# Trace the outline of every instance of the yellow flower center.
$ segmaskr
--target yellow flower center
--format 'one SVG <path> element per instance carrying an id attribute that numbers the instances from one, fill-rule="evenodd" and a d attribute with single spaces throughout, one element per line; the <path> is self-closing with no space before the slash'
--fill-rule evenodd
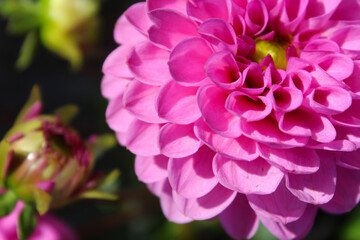
<path id="1" fill-rule="evenodd" d="M 258 39 L 254 42 L 256 42 L 256 49 L 255 53 L 252 58 L 253 61 L 259 63 L 268 55 L 272 55 L 271 56 L 274 62 L 276 68 L 285 70 L 287 65 L 286 52 L 286 48 L 287 50 L 288 43 L 277 40 L 270 41 Z"/>

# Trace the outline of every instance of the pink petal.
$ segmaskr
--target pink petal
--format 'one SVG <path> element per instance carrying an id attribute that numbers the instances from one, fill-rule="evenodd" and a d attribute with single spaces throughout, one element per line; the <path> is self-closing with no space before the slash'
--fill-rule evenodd
<path id="1" fill-rule="evenodd" d="M 302 22 L 305 16 L 309 0 L 295 0 L 297 1 L 291 0 L 285 0 L 284 3 L 284 9 L 280 17 L 280 24 L 279 24 L 283 29 L 279 29 L 284 33 L 291 33 L 295 32 L 300 23 Z"/>
<path id="2" fill-rule="evenodd" d="M 182 224 L 183 223 L 187 223 L 192 221 L 192 219 L 180 212 L 177 207 L 172 196 L 172 190 L 170 185 L 168 181 L 166 180 L 165 180 L 162 185 L 160 199 L 161 208 L 163 213 L 167 219 L 173 222 Z"/>
<path id="3" fill-rule="evenodd" d="M 147 0 L 148 11 L 150 12 L 151 11 L 156 9 L 167 8 L 175 10 L 180 12 L 186 14 L 186 0 Z"/>
<path id="4" fill-rule="evenodd" d="M 264 78 L 262 72 L 260 65 L 259 65 L 255 63 L 251 63 L 242 73 L 243 74 L 242 79 L 243 77 L 243 85 L 241 89 L 242 91 L 251 95 L 259 95 L 263 93 L 265 89 L 265 88 L 268 84 Z"/>
<path id="5" fill-rule="evenodd" d="M 119 44 L 132 44 L 146 40 L 146 37 L 142 34 L 129 22 L 124 14 L 117 20 L 114 31 L 114 37 L 115 41 Z"/>
<path id="6" fill-rule="evenodd" d="M 310 87 L 312 82 L 312 76 L 307 71 L 303 70 L 297 70 L 299 71 L 294 71 L 289 74 L 288 75 L 289 79 L 291 79 L 291 83 L 290 87 L 295 87 L 304 93 L 306 93 Z"/>
<path id="7" fill-rule="evenodd" d="M 151 86 L 142 83 L 138 81 L 134 80 L 129 85 L 124 95 L 124 107 L 131 113 L 140 120 L 150 123 L 163 123 L 166 121 L 159 117 L 155 108 L 155 103 L 159 89 L 159 87 Z"/>
<path id="8" fill-rule="evenodd" d="M 336 136 L 336 131 L 329 119 L 316 113 L 301 109 L 297 109 L 293 111 L 282 115 L 279 120 L 279 126 L 282 132 L 290 134 L 296 136 L 311 136 L 311 138 L 319 142 L 326 143 L 330 142 L 334 140 Z"/>
<path id="9" fill-rule="evenodd" d="M 331 19 L 338 20 L 359 20 L 359 14 L 358 14 L 360 10 L 360 2 L 357 0 L 349 0 L 345 1 L 341 1 L 337 8 L 336 9 L 335 13 L 332 15 Z"/>
<path id="10" fill-rule="evenodd" d="M 155 46 L 149 42 L 145 42 L 136 45 L 131 52 L 128 59 L 128 63 L 129 67 L 132 72 L 138 79 L 144 83 L 151 85 L 161 85 L 167 82 L 172 78 L 168 69 L 167 63 L 170 55 L 168 51 L 162 49 Z"/>
<path id="11" fill-rule="evenodd" d="M 360 55 L 360 41 L 358 37 L 360 33 L 360 27 L 357 25 L 349 25 L 351 26 L 346 26 L 337 30 L 331 35 L 330 39 L 334 41 L 339 45 L 346 55 L 350 56 L 348 57 L 359 59 Z"/>
<path id="12" fill-rule="evenodd" d="M 339 124 L 343 126 L 347 126 L 356 127 L 360 126 L 360 100 L 358 99 L 353 99 L 352 102 L 352 104 L 345 112 L 332 116 L 332 119 L 338 124 Z"/>
<path id="13" fill-rule="evenodd" d="M 298 89 L 293 87 L 282 87 L 278 85 L 274 86 L 273 86 L 269 93 L 269 97 L 271 100 L 275 109 L 278 111 L 290 112 L 301 106 L 301 105 L 303 101 L 303 96 L 302 91 Z"/>
<path id="14" fill-rule="evenodd" d="M 360 170 L 360 150 L 354 150 L 356 151 L 348 152 L 344 152 L 340 153 L 339 160 L 338 158 L 337 164 L 342 167 L 356 170 Z"/>
<path id="15" fill-rule="evenodd" d="M 268 12 L 266 6 L 262 1 L 258 0 L 253 0 L 248 3 L 246 11 L 245 19 L 246 23 L 246 31 L 247 35 L 253 36 L 253 37 L 258 35 L 262 32 L 263 32 L 267 25 L 269 19 Z"/>
<path id="16" fill-rule="evenodd" d="M 227 138 L 213 132 L 204 121 L 201 117 L 195 124 L 194 129 L 195 134 L 199 139 L 210 147 L 210 148 L 224 156 L 229 158 L 236 159 L 251 161 L 257 158 L 259 155 L 256 142 L 244 136 L 241 136 L 237 138 Z"/>
<path id="17" fill-rule="evenodd" d="M 133 46 L 129 45 L 124 45 L 119 47 L 112 52 L 108 56 L 105 61 L 103 65 L 103 69 L 102 70 L 104 74 L 108 75 L 112 75 L 116 77 L 131 79 L 133 78 L 133 75 L 128 66 L 127 62 L 127 58 L 131 51 Z"/>
<path id="18" fill-rule="evenodd" d="M 212 218 L 216 216 L 229 206 L 237 195 L 236 192 L 227 189 L 218 184 L 214 189 L 207 194 L 199 198 L 189 199 L 184 198 L 180 195 L 173 191 L 173 197 L 176 204 L 181 212 L 185 215 L 190 217 L 195 220 L 204 220 Z"/>
<path id="19" fill-rule="evenodd" d="M 219 218 L 222 225 L 225 230 L 232 238 L 237 239 L 250 239 L 256 233 L 258 226 L 259 221 L 254 211 L 250 207 L 247 199 L 243 194 L 238 194 L 234 200 L 224 211 L 219 214 Z"/>
<path id="20" fill-rule="evenodd" d="M 188 124 L 193 122 L 197 120 L 201 115 L 197 102 L 196 96 L 197 88 L 193 87 L 185 87 L 180 85 L 174 81 L 170 81 L 160 89 L 158 97 L 156 103 L 156 108 L 159 116 L 171 122 L 179 124 Z"/>
<path id="21" fill-rule="evenodd" d="M 335 52 L 340 52 L 340 48 L 338 44 L 335 42 L 328 39 L 318 39 L 310 41 L 304 48 L 304 51 L 312 51 L 317 52 L 321 51 L 332 52 L 337 53 Z"/>
<path id="22" fill-rule="evenodd" d="M 320 160 L 318 155 L 316 151 L 312 149 L 304 148 L 298 148 L 284 149 L 272 148 L 265 145 L 261 144 L 259 148 L 262 156 L 269 162 L 273 165 L 283 170 L 284 171 L 296 174 L 307 174 L 316 172 L 319 168 L 320 164 Z"/>
<path id="23" fill-rule="evenodd" d="M 122 95 L 130 81 L 127 79 L 121 78 L 115 77 L 117 76 L 107 74 L 107 75 L 104 76 L 101 82 L 101 91 L 103 96 L 109 99 L 111 99 L 115 98 L 120 95 Z"/>
<path id="24" fill-rule="evenodd" d="M 328 54 L 325 56 L 317 60 L 316 63 L 330 75 L 339 81 L 341 81 L 347 78 L 352 74 L 354 66 L 352 59 L 344 54 L 335 53 L 333 54 Z"/>
<path id="25" fill-rule="evenodd" d="M 236 40 L 236 34 L 232 26 L 227 22 L 225 20 L 212 18 L 207 20 L 200 25 L 198 29 L 199 34 L 206 40 L 214 46 L 216 46 L 217 51 L 224 50 L 228 50 L 235 54 L 237 49 Z"/>
<path id="26" fill-rule="evenodd" d="M 176 46 L 171 53 L 169 63 L 170 71 L 173 78 L 181 84 L 186 85 L 197 85 L 205 79 L 206 77 L 204 69 L 205 64 L 208 58 L 212 55 L 212 51 L 204 39 L 194 37 L 183 41 Z"/>
<path id="27" fill-rule="evenodd" d="M 283 178 L 283 173 L 277 168 L 272 166 L 265 161 L 261 158 L 259 158 L 250 162 L 246 161 L 229 159 L 218 154 L 214 158 L 213 166 L 214 172 L 220 183 L 224 186 L 230 189 L 241 193 L 248 194 L 268 194 L 274 192 Z"/>
<path id="28" fill-rule="evenodd" d="M 183 158 L 174 158 L 170 159 L 168 166 L 169 180 L 173 190 L 178 194 L 186 198 L 198 198 L 203 196 L 207 194 L 216 186 L 218 182 L 213 173 L 212 168 L 212 160 L 215 153 L 206 147 L 201 147 L 199 151 L 191 156 Z"/>
<path id="29" fill-rule="evenodd" d="M 355 93 L 357 97 L 360 96 L 360 81 L 357 80 L 360 78 L 360 62 L 359 60 L 355 60 L 354 63 L 354 68 L 353 72 L 351 76 L 345 80 L 344 81 L 350 88 L 351 92 Z"/>
<path id="30" fill-rule="evenodd" d="M 126 10 L 124 14 L 126 17 L 129 23 L 130 23 L 139 31 L 146 36 L 147 36 L 147 31 L 151 25 L 151 22 L 148 16 L 145 2 L 140 2 L 135 4 L 134 4 Z"/>
<path id="31" fill-rule="evenodd" d="M 261 217 L 270 218 L 271 220 L 285 224 L 298 220 L 303 214 L 308 204 L 303 202 L 299 200 L 288 191 L 283 181 L 278 187 L 275 192 L 267 195 L 255 195 L 257 194 L 247 195 L 250 205 L 254 210 L 260 218 Z"/>
<path id="32" fill-rule="evenodd" d="M 297 174 L 287 174 L 286 179 L 286 185 L 289 191 L 293 193 L 299 200 L 316 205 L 322 204 L 326 203 L 330 201 L 334 195 L 336 184 L 336 167 L 335 163 L 334 154 L 330 152 L 325 152 L 319 151 L 318 154 L 320 157 L 320 167 L 318 171 L 312 174 L 301 175 Z"/>
<path id="33" fill-rule="evenodd" d="M 251 122 L 241 121 L 241 125 L 242 133 L 248 137 L 257 141 L 284 148 L 285 147 L 294 147 L 299 146 L 297 147 L 303 146 L 307 143 L 308 139 L 307 137 L 298 137 L 289 135 L 284 133 L 279 130 L 278 123 L 273 119 L 269 117 L 259 121 Z"/>
<path id="34" fill-rule="evenodd" d="M 205 67 L 205 71 L 208 77 L 216 84 L 220 87 L 226 89 L 233 90 L 242 85 L 242 79 L 240 71 L 235 60 L 233 56 L 230 52 L 226 51 L 222 51 L 214 54 L 210 57 L 206 63 Z"/>
<path id="35" fill-rule="evenodd" d="M 158 144 L 158 135 L 161 127 L 157 124 L 152 124 L 140 121 L 135 119 L 129 127 L 127 134 L 127 147 L 132 153 L 143 156 L 152 156 L 160 154 L 160 150 Z"/>
<path id="36" fill-rule="evenodd" d="M 272 111 L 272 105 L 271 100 L 267 98 L 262 96 L 256 97 L 251 97 L 251 96 L 241 92 L 232 92 L 228 97 L 225 104 L 226 109 L 230 112 L 249 122 L 261 120 L 268 116 Z"/>
<path id="37" fill-rule="evenodd" d="M 337 8 L 341 1 L 342 0 L 329 0 L 325 1 L 320 1 L 322 2 L 314 1 L 309 1 L 307 8 L 306 18 L 308 19 L 306 26 L 311 29 L 316 28 L 320 29 L 325 25 L 329 22 L 328 21 Z"/>
<path id="38" fill-rule="evenodd" d="M 226 137 L 231 137 L 235 138 L 241 136 L 240 123 L 240 118 L 232 114 L 226 110 L 225 105 L 227 94 L 219 88 L 214 85 L 205 85 L 199 89 L 198 94 L 198 101 L 199 107 L 205 121 L 209 127 L 219 134 Z"/>
<path id="39" fill-rule="evenodd" d="M 198 150 L 201 145 L 201 143 L 197 138 L 194 133 L 193 128 L 193 124 L 187 125 L 180 125 L 176 124 L 168 123 L 161 128 L 159 136 L 159 144 L 161 153 L 169 157 L 173 158 L 177 158 L 186 157 L 193 154 Z"/>
<path id="40" fill-rule="evenodd" d="M 167 173 L 168 158 L 162 155 L 158 155 L 156 156 L 152 156 L 146 157 L 140 156 L 136 156 L 135 161 L 135 172 L 139 180 L 146 183 L 151 183 L 159 181 L 166 178 L 168 174 Z"/>
<path id="41" fill-rule="evenodd" d="M 230 15 L 231 5 L 230 1 L 226 0 L 194 0 L 192 1 L 188 1 L 187 4 L 187 14 L 197 20 L 201 22 L 205 21 L 206 19 L 213 18 L 222 19 L 226 21 L 228 21 L 228 19 Z"/>
<path id="42" fill-rule="evenodd" d="M 121 95 L 116 98 L 111 100 L 106 110 L 106 119 L 108 124 L 110 128 L 117 132 L 126 132 L 132 122 L 135 118 L 123 107 L 123 95 Z"/>
<path id="43" fill-rule="evenodd" d="M 260 216 L 261 221 L 266 227 L 273 234 L 280 239 L 303 239 L 308 233 L 311 229 L 314 223 L 315 218 L 317 211 L 317 207 L 312 205 L 308 204 L 305 210 L 303 215 L 296 221 L 285 224 L 275 221 L 273 219 Z"/>
<path id="44" fill-rule="evenodd" d="M 360 172 L 357 170 L 353 170 L 337 166 L 337 177 L 336 188 L 334 196 L 331 201 L 325 204 L 320 206 L 323 210 L 331 213 L 338 214 L 348 212 L 352 210 L 360 201 Z"/>
<path id="45" fill-rule="evenodd" d="M 159 45 L 164 48 L 172 50 L 178 43 L 187 38 L 192 37 L 198 36 L 197 29 L 195 23 L 184 15 L 176 11 L 169 9 L 157 9 L 150 12 L 149 15 L 151 19 L 154 24 L 149 30 L 149 37 L 152 42 Z"/>

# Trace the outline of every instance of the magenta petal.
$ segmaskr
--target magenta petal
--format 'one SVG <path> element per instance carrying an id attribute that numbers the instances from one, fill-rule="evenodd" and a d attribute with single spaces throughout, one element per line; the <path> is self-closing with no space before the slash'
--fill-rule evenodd
<path id="1" fill-rule="evenodd" d="M 207 125 L 201 117 L 195 124 L 194 129 L 195 134 L 200 140 L 206 144 L 215 151 L 225 156 L 230 158 L 251 161 L 257 158 L 259 155 L 257 148 L 257 143 L 254 141 L 244 136 L 241 136 L 237 138 L 227 138 L 213 132 Z"/>
<path id="2" fill-rule="evenodd" d="M 326 203 L 330 201 L 334 195 L 336 183 L 336 166 L 334 157 L 333 153 L 319 151 L 318 154 L 320 157 L 320 167 L 318 171 L 312 174 L 301 175 L 297 174 L 287 174 L 286 179 L 286 185 L 289 191 L 293 193 L 299 200 L 316 205 L 322 204 Z"/>
<path id="3" fill-rule="evenodd" d="M 210 43 L 217 48 L 218 51 L 223 50 L 228 50 L 232 52 L 234 54 L 236 54 L 237 49 L 236 40 L 236 34 L 233 28 L 229 23 L 224 20 L 211 18 L 207 20 L 200 25 L 198 29 L 199 34 Z"/>
<path id="4" fill-rule="evenodd" d="M 258 215 L 266 218 L 270 218 L 271 220 L 285 224 L 298 220 L 303 214 L 308 204 L 303 202 L 299 200 L 290 192 L 286 189 L 284 182 L 281 182 L 275 192 L 267 195 L 258 195 L 254 194 L 250 195 L 247 195 L 250 205 Z"/>
<path id="5" fill-rule="evenodd" d="M 194 133 L 193 128 L 193 124 L 187 125 L 180 125 L 176 124 L 168 123 L 161 128 L 159 136 L 159 144 L 161 153 L 169 157 L 173 158 L 177 158 L 186 157 L 197 152 L 197 151 L 201 145 L 201 143 L 197 138 Z"/>
<path id="6" fill-rule="evenodd" d="M 284 149 L 272 148 L 267 146 L 263 144 L 259 144 L 259 148 L 262 156 L 269 162 L 273 165 L 287 172 L 298 174 L 307 174 L 316 172 L 319 168 L 320 164 L 320 159 L 316 151 L 312 149 L 304 148 L 298 148 Z"/>
<path id="7" fill-rule="evenodd" d="M 354 99 L 352 100 L 352 104 L 345 112 L 335 115 L 333 115 L 332 118 L 337 123 L 343 126 L 359 127 L 360 125 L 360 99 Z"/>
<path id="8" fill-rule="evenodd" d="M 212 218 L 216 216 L 229 206 L 237 195 L 237 193 L 226 188 L 225 188 L 218 183 L 213 190 L 208 193 L 200 198 L 188 199 L 185 198 L 173 191 L 173 197 L 176 204 L 180 211 L 185 215 L 195 220 L 204 220 Z"/>
<path id="9" fill-rule="evenodd" d="M 311 136 L 311 138 L 319 142 L 328 143 L 336 139 L 336 131 L 329 119 L 316 113 L 301 109 L 295 109 L 297 110 L 287 113 L 283 114 L 280 118 L 279 122 L 279 126 L 282 131 L 289 134 L 296 136 Z"/>
<path id="10" fill-rule="evenodd" d="M 146 157 L 140 156 L 136 156 L 135 161 L 135 172 L 139 180 L 146 183 L 150 183 L 159 181 L 166 178 L 168 176 L 167 172 L 168 158 L 162 155 L 157 155 L 159 156 L 152 156 Z"/>
<path id="11" fill-rule="evenodd" d="M 117 43 L 122 44 L 133 44 L 146 40 L 146 37 L 142 34 L 129 22 L 124 14 L 117 20 L 114 31 L 114 38 Z"/>
<path id="12" fill-rule="evenodd" d="M 206 20 L 207 19 L 211 18 L 222 19 L 226 21 L 230 20 L 229 19 L 231 9 L 231 5 L 230 1 L 226 0 L 194 0 L 190 1 L 187 1 L 187 14 L 197 20 L 201 22 Z"/>
<path id="13" fill-rule="evenodd" d="M 129 22 L 142 33 L 147 36 L 147 31 L 151 24 L 151 22 L 148 16 L 145 2 L 140 2 L 133 5 L 126 10 L 124 14 Z"/>
<path id="14" fill-rule="evenodd" d="M 151 123 L 162 123 L 166 121 L 159 117 L 154 104 L 155 100 L 156 100 L 159 89 L 159 87 L 151 86 L 142 83 L 138 81 L 134 80 L 129 85 L 124 95 L 124 107 L 131 113 L 140 120 Z"/>
<path id="15" fill-rule="evenodd" d="M 282 179 L 284 175 L 278 168 L 272 166 L 265 161 L 261 158 L 259 158 L 250 162 L 246 161 L 229 159 L 218 154 L 214 158 L 213 166 L 214 172 L 220 183 L 226 187 L 235 191 L 246 194 L 268 194 L 274 192 L 278 186 Z"/>
<path id="16" fill-rule="evenodd" d="M 164 48 L 172 50 L 178 43 L 187 38 L 190 37 L 198 36 L 197 29 L 195 23 L 184 15 L 176 11 L 169 9 L 157 9 L 150 12 L 149 15 L 151 19 L 154 24 L 149 30 L 149 39 L 154 43 L 159 45 Z"/>
<path id="17" fill-rule="evenodd" d="M 141 156 L 152 156 L 160 154 L 160 149 L 158 145 L 158 136 L 160 129 L 160 125 L 156 124 L 152 124 L 140 121 L 135 119 L 129 127 L 127 134 L 127 148 L 132 152 Z"/>
<path id="18" fill-rule="evenodd" d="M 227 51 L 222 51 L 214 54 L 210 57 L 206 63 L 205 67 L 205 71 L 208 77 L 216 84 L 222 88 L 226 89 L 233 90 L 240 86 L 242 82 L 241 74 L 233 55 Z"/>
<path id="19" fill-rule="evenodd" d="M 341 1 L 342 0 L 330 0 L 326 1 L 320 1 L 322 2 L 314 1 L 309 1 L 309 4 L 307 8 L 306 18 L 308 19 L 307 26 L 308 24 L 308 28 L 316 28 L 320 29 L 325 25 L 329 22 L 328 21 L 337 8 Z"/>
<path id="20" fill-rule="evenodd" d="M 332 15 L 331 19 L 338 20 L 359 20 L 360 17 L 358 13 L 359 13 L 360 9 L 360 2 L 357 0 L 348 0 L 346 1 L 341 1 L 337 8 L 336 9 L 335 13 Z"/>
<path id="21" fill-rule="evenodd" d="M 241 128 L 244 135 L 248 136 L 248 137 L 257 141 L 266 143 L 270 145 L 278 146 L 283 148 L 288 147 L 304 146 L 308 141 L 308 137 L 298 137 L 289 135 L 284 133 L 280 131 L 278 127 L 278 123 L 273 119 L 269 117 L 259 121 L 251 122 L 241 121 Z"/>
<path id="22" fill-rule="evenodd" d="M 197 102 L 196 93 L 198 89 L 194 87 L 185 87 L 180 85 L 174 81 L 170 81 L 160 89 L 158 97 L 156 104 L 157 111 L 159 116 L 171 122 L 179 124 L 188 124 L 193 122 L 197 120 L 201 115 Z"/>
<path id="23" fill-rule="evenodd" d="M 346 90 L 339 87 L 325 86 L 316 88 L 309 94 L 308 99 L 309 103 L 308 103 L 311 108 L 317 112 L 322 113 L 328 115 L 332 115 L 337 114 L 343 112 L 351 106 L 352 100 L 350 93 Z"/>
<path id="24" fill-rule="evenodd" d="M 212 160 L 215 153 L 211 150 L 205 146 L 199 149 L 199 151 L 191 156 L 183 158 L 173 158 L 169 160 L 168 169 L 169 177 L 169 181 L 174 191 L 175 191 L 183 197 L 188 198 L 198 198 L 207 194 L 216 186 L 218 182 L 213 173 L 212 168 Z"/>
<path id="25" fill-rule="evenodd" d="M 112 52 L 110 54 L 106 59 L 103 65 L 103 70 L 102 68 L 103 73 L 107 75 L 111 75 L 122 78 L 132 79 L 133 75 L 129 68 L 127 64 L 127 58 L 131 51 L 133 46 L 131 45 L 124 45 L 119 47 Z"/>
<path id="26" fill-rule="evenodd" d="M 148 10 L 149 12 L 156 9 L 167 8 L 175 10 L 180 12 L 186 14 L 186 0 L 147 0 L 146 3 L 147 1 Z"/>
<path id="27" fill-rule="evenodd" d="M 168 51 L 162 49 L 155 46 L 149 42 L 144 42 L 135 46 L 129 56 L 128 61 L 128 65 L 133 74 L 141 81 L 147 84 L 154 85 L 161 85 L 167 82 L 172 78 L 168 69 L 167 61 L 170 55 Z"/>
<path id="28" fill-rule="evenodd" d="M 123 78 L 119 78 L 115 76 L 108 74 L 104 76 L 101 82 L 101 91 L 103 96 L 109 99 L 111 99 L 115 98 L 120 95 L 122 95 L 130 81 L 131 80 L 128 80 Z"/>
<path id="29" fill-rule="evenodd" d="M 335 53 L 333 54 L 328 54 L 323 57 L 319 59 L 315 62 L 331 76 L 335 78 L 336 80 L 341 81 L 347 78 L 352 74 L 354 65 L 352 59 L 344 54 Z"/>
<path id="30" fill-rule="evenodd" d="M 273 87 L 270 92 L 271 96 L 270 98 L 272 101 L 275 109 L 279 111 L 289 112 L 294 110 L 299 107 L 300 107 L 303 101 L 303 96 L 302 91 L 298 89 L 293 87 L 280 87 L 278 84 L 277 86 L 273 86 Z"/>
<path id="31" fill-rule="evenodd" d="M 272 105 L 271 100 L 267 98 L 262 96 L 257 97 L 253 97 L 244 93 L 240 92 L 232 92 L 228 97 L 226 101 L 225 107 L 232 113 L 247 121 L 255 121 L 262 120 L 270 114 L 272 110 Z"/>
<path id="32" fill-rule="evenodd" d="M 130 114 L 123 106 L 123 95 L 121 95 L 116 98 L 110 101 L 106 111 L 106 116 L 107 122 L 111 129 L 112 129 L 117 132 L 126 132 L 132 122 L 135 118 L 135 117 Z"/>
<path id="33" fill-rule="evenodd" d="M 359 60 L 355 60 L 354 63 L 354 68 L 353 72 L 351 76 L 345 80 L 343 81 L 350 87 L 351 91 L 357 95 L 358 98 L 360 95 L 360 81 L 357 80 L 360 78 L 360 62 Z"/>
<path id="34" fill-rule="evenodd" d="M 325 204 L 320 206 L 322 209 L 331 213 L 338 214 L 348 212 L 352 210 L 360 201 L 360 171 L 354 170 L 349 169 L 338 166 L 337 169 L 337 177 L 336 188 L 334 196 L 329 202 Z"/>
<path id="35" fill-rule="evenodd" d="M 308 233 L 311 229 L 314 223 L 314 222 L 318 207 L 308 204 L 305 210 L 303 215 L 296 221 L 285 224 L 275 221 L 273 219 L 260 216 L 260 220 L 270 231 L 273 234 L 280 239 L 303 239 Z"/>
<path id="36" fill-rule="evenodd" d="M 330 38 L 332 40 L 336 42 L 346 54 L 352 58 L 354 58 L 359 59 L 360 55 L 360 40 L 358 37 L 360 33 L 360 27 L 357 25 L 353 25 L 341 28 L 334 32 Z M 358 8 L 360 8 L 360 6 L 358 3 Z"/>
<path id="37" fill-rule="evenodd" d="M 268 12 L 266 6 L 262 1 L 258 0 L 254 0 L 249 2 L 247 6 L 245 18 L 246 24 L 246 31 L 247 35 L 256 36 L 260 34 L 266 27 L 269 19 Z"/>
<path id="38" fill-rule="evenodd" d="M 339 160 L 338 158 L 337 164 L 340 166 L 347 168 L 356 170 L 360 170 L 360 151 L 358 148 L 357 150 L 350 152 L 344 152 L 340 153 Z"/>
<path id="39" fill-rule="evenodd" d="M 240 123 L 240 118 L 232 114 L 226 110 L 225 106 L 225 102 L 227 97 L 227 93 L 222 91 L 221 89 L 214 85 L 205 85 L 199 89 L 197 97 L 200 110 L 205 121 L 209 126 L 212 129 L 217 133 L 223 136 L 228 137 L 233 137 L 235 138 L 241 136 Z"/>
<path id="40" fill-rule="evenodd" d="M 222 225 L 225 230 L 232 238 L 237 239 L 250 239 L 256 233 L 258 226 L 259 221 L 255 213 L 251 208 L 246 197 L 241 194 L 237 194 L 236 198 L 233 201 L 224 211 L 219 214 L 219 219 Z"/>
<path id="41" fill-rule="evenodd" d="M 182 224 L 183 223 L 187 223 L 192 221 L 192 219 L 180 212 L 177 207 L 172 196 L 172 190 L 168 180 L 163 181 L 165 182 L 160 182 L 160 188 L 161 186 L 160 193 L 160 202 L 162 211 L 167 219 L 173 222 Z"/>
<path id="42" fill-rule="evenodd" d="M 204 69 L 205 64 L 208 58 L 212 55 L 212 51 L 204 39 L 195 37 L 193 38 L 187 39 L 178 44 L 173 50 L 170 55 L 169 64 L 171 74 L 175 80 L 184 85 L 197 85 L 205 79 L 206 77 Z"/>

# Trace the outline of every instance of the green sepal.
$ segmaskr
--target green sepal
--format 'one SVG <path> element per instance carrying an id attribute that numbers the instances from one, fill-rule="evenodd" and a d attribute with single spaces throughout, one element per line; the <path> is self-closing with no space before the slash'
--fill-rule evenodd
<path id="1" fill-rule="evenodd" d="M 110 200 L 117 200 L 118 198 L 118 196 L 116 194 L 106 193 L 100 191 L 94 190 L 90 190 L 83 193 L 79 196 L 79 198 L 86 199 L 93 199 Z"/>
<path id="2" fill-rule="evenodd" d="M 49 209 L 52 199 L 51 195 L 44 191 L 36 187 L 34 187 L 33 191 L 36 208 L 39 214 L 42 215 L 46 213 Z"/>
<path id="3" fill-rule="evenodd" d="M 37 221 L 36 214 L 36 210 L 34 206 L 30 204 L 26 204 L 23 209 L 19 216 L 17 226 L 17 232 L 19 240 L 24 240 L 28 238 L 32 234 L 36 227 Z"/>
<path id="4" fill-rule="evenodd" d="M 2 140 L 0 143 L 0 187 L 4 187 L 5 183 L 6 168 L 8 159 L 9 151 L 10 148 L 9 143 L 7 140 Z"/>
<path id="5" fill-rule="evenodd" d="M 71 105 L 66 105 L 59 108 L 54 111 L 54 115 L 56 115 L 60 117 L 62 121 L 63 124 L 69 124 L 74 118 L 77 114 L 79 109 L 76 105 L 69 104 Z"/>
<path id="6" fill-rule="evenodd" d="M 97 189 L 101 191 L 106 192 L 114 191 L 114 188 L 117 188 L 119 176 L 120 176 L 120 171 L 116 169 L 114 170 L 99 181 L 97 185 Z"/>
<path id="7" fill-rule="evenodd" d="M 30 97 L 21 110 L 15 121 L 14 125 L 15 125 L 22 121 L 28 112 L 31 107 L 37 102 L 41 103 L 41 94 L 40 89 L 38 85 L 34 85 L 31 91 Z"/>
<path id="8" fill-rule="evenodd" d="M 32 131 L 39 129 L 42 125 L 42 121 L 37 119 L 29 121 L 28 121 L 14 125 L 6 134 L 5 137 L 6 138 L 10 137 L 15 134 L 20 133 L 24 134 L 24 135 Z"/>
<path id="9" fill-rule="evenodd" d="M 110 149 L 115 146 L 117 142 L 115 136 L 112 134 L 103 134 L 105 135 L 98 136 L 94 144 L 91 145 L 91 149 L 95 159 L 99 157 L 102 154 Z"/>
<path id="10" fill-rule="evenodd" d="M 18 199 L 16 195 L 13 191 L 9 190 L 8 191 L 2 194 L 0 194 L 0 217 L 2 217 L 6 216 L 12 212 L 15 206 Z"/>
<path id="11" fill-rule="evenodd" d="M 39 41 L 38 37 L 38 33 L 36 31 L 32 31 L 27 34 L 23 43 L 20 50 L 19 56 L 16 62 L 16 68 L 19 70 L 24 70 L 29 67 L 34 57 L 34 53 L 38 42 Z"/>

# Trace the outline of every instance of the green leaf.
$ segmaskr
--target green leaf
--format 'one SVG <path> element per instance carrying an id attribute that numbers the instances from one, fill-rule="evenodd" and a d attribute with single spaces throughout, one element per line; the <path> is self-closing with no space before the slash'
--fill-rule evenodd
<path id="1" fill-rule="evenodd" d="M 6 171 L 7 161 L 8 163 L 9 147 L 10 149 L 9 142 L 6 140 L 2 140 L 0 143 L 0 187 L 3 187 L 4 185 Z"/>
<path id="2" fill-rule="evenodd" d="M 0 194 L 0 217 L 3 217 L 11 213 L 15 206 L 17 201 L 17 197 L 15 193 L 13 191 L 9 190 L 8 191 L 2 194 Z"/>
<path id="3" fill-rule="evenodd" d="M 96 141 L 91 147 L 95 159 L 108 150 L 115 146 L 117 142 L 115 136 L 112 134 L 106 134 L 97 137 Z"/>
<path id="4" fill-rule="evenodd" d="M 32 234 L 36 227 L 37 222 L 36 215 L 36 211 L 35 207 L 29 204 L 27 204 L 23 209 L 18 219 L 17 230 L 19 240 L 24 240 L 28 238 Z"/>
<path id="5" fill-rule="evenodd" d="M 36 204 L 36 208 L 40 215 L 41 215 L 45 214 L 48 210 L 50 206 L 52 199 L 51 195 L 44 191 L 36 187 L 35 186 L 33 190 L 35 202 Z"/>
<path id="6" fill-rule="evenodd" d="M 54 111 L 54 114 L 60 117 L 62 121 L 63 124 L 69 124 L 76 115 L 78 112 L 79 108 L 75 105 L 69 104 L 71 105 L 66 105 L 62 107 L 61 107 Z"/>
<path id="7" fill-rule="evenodd" d="M 28 33 L 20 50 L 19 56 L 16 62 L 16 68 L 20 70 L 24 70 L 24 69 L 28 68 L 32 61 L 34 57 L 34 53 L 38 42 L 38 36 L 36 32 L 34 31 L 30 31 L 32 32 Z"/>
<path id="8" fill-rule="evenodd" d="M 30 96 L 28 100 L 25 104 L 24 106 L 21 110 L 15 122 L 15 124 L 21 122 L 33 105 L 38 102 L 41 103 L 41 96 L 40 89 L 38 85 L 34 85 L 31 92 Z"/>

